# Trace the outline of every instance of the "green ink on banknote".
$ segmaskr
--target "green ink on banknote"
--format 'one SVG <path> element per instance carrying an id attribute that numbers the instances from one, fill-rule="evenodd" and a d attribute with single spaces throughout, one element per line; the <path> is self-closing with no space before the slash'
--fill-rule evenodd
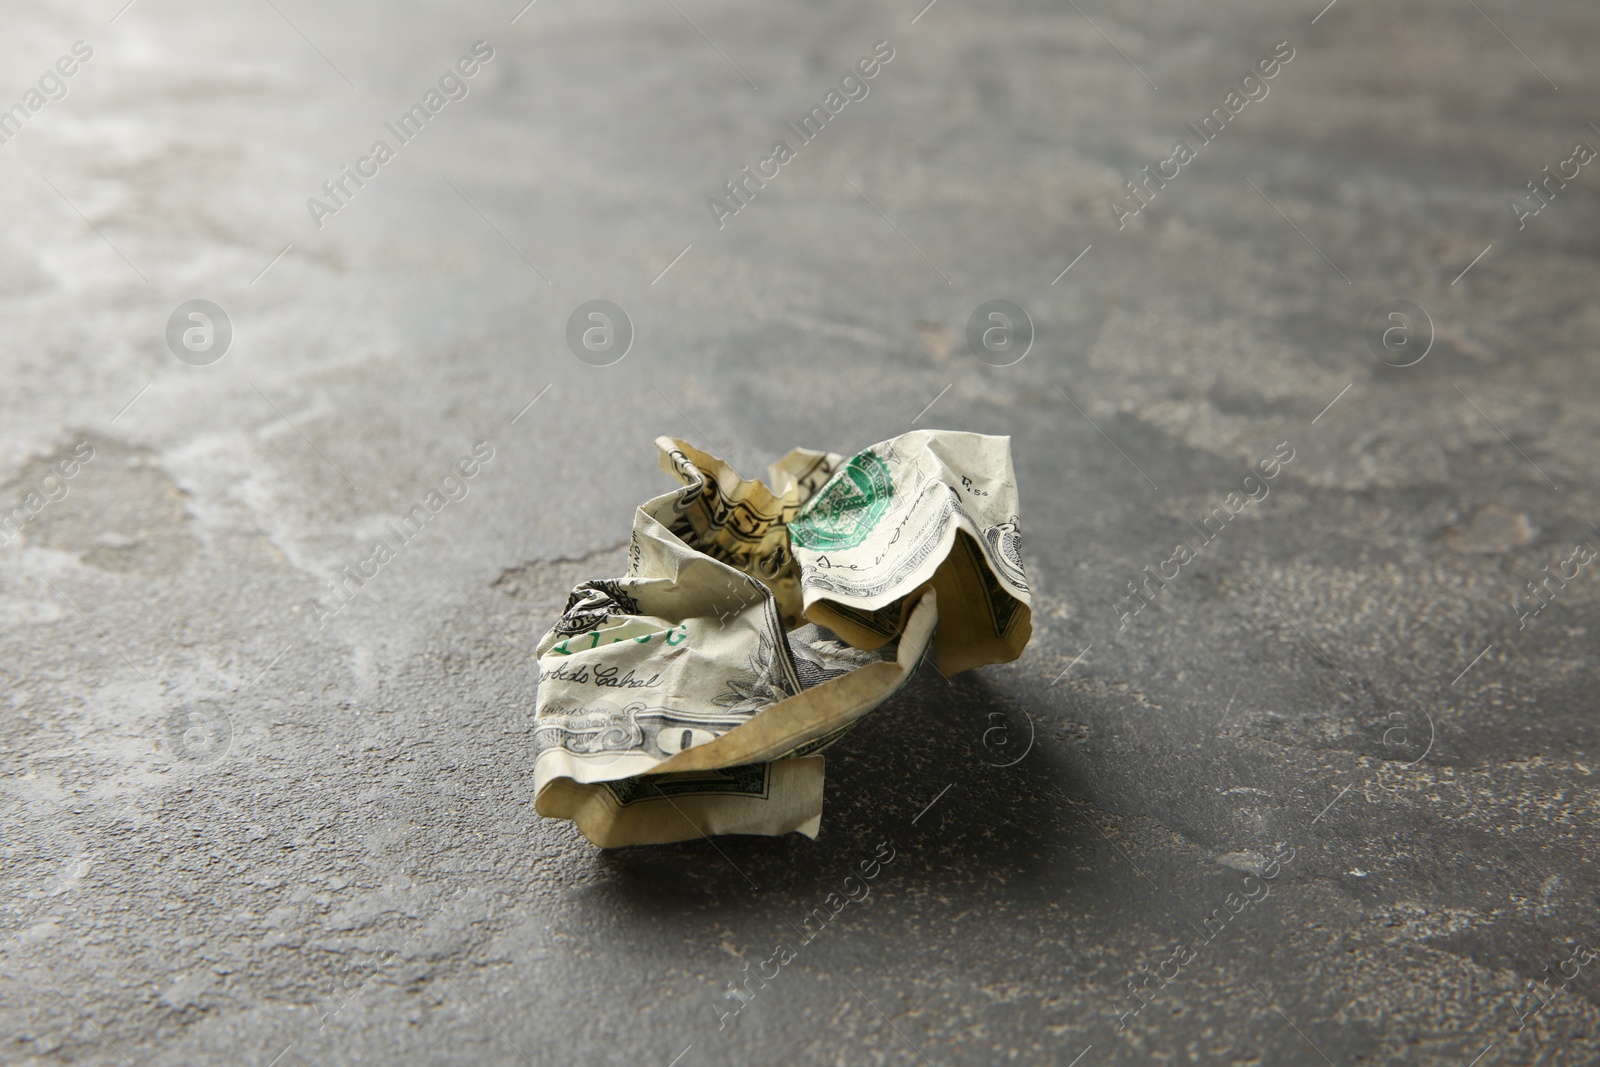
<path id="1" fill-rule="evenodd" d="M 825 485 L 788 525 L 791 541 L 806 548 L 819 551 L 851 548 L 863 543 L 887 511 L 893 494 L 889 465 L 870 450 L 858 454 Z"/>

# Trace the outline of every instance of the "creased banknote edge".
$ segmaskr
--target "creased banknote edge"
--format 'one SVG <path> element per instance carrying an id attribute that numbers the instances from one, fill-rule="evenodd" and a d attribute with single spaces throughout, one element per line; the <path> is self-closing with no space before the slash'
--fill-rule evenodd
<path id="1" fill-rule="evenodd" d="M 770 793 L 759 797 L 743 797 L 714 793 L 649 798 L 622 806 L 605 784 L 583 785 L 564 778 L 551 779 L 535 796 L 535 811 L 543 817 L 571 820 L 590 843 L 605 849 L 637 844 L 661 844 L 727 834 L 777 835 L 796 831 L 814 840 L 819 831 L 823 805 L 824 757 L 816 755 L 771 762 Z"/>
<path id="2" fill-rule="evenodd" d="M 884 702 L 908 682 L 932 641 L 938 618 L 937 600 L 932 589 L 925 591 L 913 607 L 900 639 L 896 661 L 869 664 L 773 704 L 713 741 L 678 753 L 644 774 L 660 774 L 709 769 L 771 760 L 855 721 Z"/>
<path id="3" fill-rule="evenodd" d="M 1031 608 L 1031 591 L 1017 586 L 1006 578 L 1003 570 L 992 557 L 981 527 L 964 509 L 957 507 L 951 511 L 951 521 L 929 548 L 923 561 L 893 582 L 891 589 L 913 587 L 930 582 L 935 572 L 950 558 L 958 531 L 966 533 L 992 573 L 1012 598 Z M 829 601 L 862 611 L 876 611 L 902 598 L 887 592 L 874 596 L 860 596 L 836 590 L 829 590 L 801 580 L 802 603 L 808 620 L 823 625 L 827 623 L 809 617 L 810 609 L 819 601 Z M 805 556 L 824 557 L 829 553 L 800 547 L 795 553 L 796 561 L 803 571 L 808 568 L 825 576 L 829 568 L 819 568 L 814 561 L 808 563 Z M 937 483 L 929 483 L 930 490 L 942 487 Z"/>
<path id="4" fill-rule="evenodd" d="M 769 483 L 773 473 L 770 467 L 766 478 L 745 476 L 729 461 L 703 450 L 683 439 L 663 435 L 655 438 L 660 469 L 682 481 L 683 475 L 673 457 L 674 452 L 681 454 L 700 474 L 700 481 L 696 488 L 703 491 L 705 484 L 721 485 L 714 471 L 718 465 L 742 485 L 753 487 L 745 490 L 747 497 L 753 497 L 762 509 L 776 512 L 780 519 L 779 525 L 786 525 L 785 513 L 799 510 L 815 491 L 792 502 L 786 502 L 787 487 L 778 487 Z M 836 454 L 796 448 L 781 458 L 780 463 L 796 453 L 802 453 L 829 467 L 829 480 L 833 475 L 837 460 Z M 684 482 L 680 490 L 696 483 Z"/>

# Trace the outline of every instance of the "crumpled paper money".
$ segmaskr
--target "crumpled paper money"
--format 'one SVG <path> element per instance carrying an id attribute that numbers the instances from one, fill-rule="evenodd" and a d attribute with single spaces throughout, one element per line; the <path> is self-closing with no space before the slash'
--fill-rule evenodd
<path id="1" fill-rule="evenodd" d="M 927 655 L 944 675 L 1019 657 L 1031 634 L 1030 595 L 1020 555 L 1018 504 L 1008 438 L 921 429 L 873 446 L 850 458 L 797 448 L 771 467 L 767 482 L 744 479 L 725 462 L 674 438 L 657 438 L 661 466 L 684 484 L 639 506 L 635 515 L 626 576 L 585 581 L 575 588 L 562 615 L 536 648 L 541 675 L 536 704 L 536 812 L 570 820 L 598 847 L 669 842 L 716 834 L 818 834 L 823 803 L 823 750 L 898 689 Z"/>

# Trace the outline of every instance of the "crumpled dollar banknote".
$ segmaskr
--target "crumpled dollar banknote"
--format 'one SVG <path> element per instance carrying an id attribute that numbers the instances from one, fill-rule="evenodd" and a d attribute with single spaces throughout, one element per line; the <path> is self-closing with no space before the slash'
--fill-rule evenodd
<path id="1" fill-rule="evenodd" d="M 925 657 L 944 675 L 1019 657 L 1031 634 L 1030 596 L 1021 558 L 1017 492 L 1007 437 L 922 429 L 878 444 L 851 457 L 797 448 L 771 467 L 766 481 L 744 479 L 725 462 L 674 438 L 657 438 L 661 466 L 683 485 L 640 506 L 635 514 L 626 576 L 583 581 L 535 650 L 541 672 L 536 704 L 536 811 L 571 821 L 599 847 L 676 841 L 714 834 L 818 834 L 823 803 L 823 750 L 903 685 Z"/>

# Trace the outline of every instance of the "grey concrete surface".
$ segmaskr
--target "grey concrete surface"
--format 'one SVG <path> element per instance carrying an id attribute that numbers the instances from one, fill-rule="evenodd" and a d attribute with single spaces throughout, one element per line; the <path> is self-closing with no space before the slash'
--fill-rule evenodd
<path id="1" fill-rule="evenodd" d="M 735 4 L 712 0 L 343 2 L 17 1 L 2 14 L 0 97 L 25 115 L 1 150 L 1 504 L 20 531 L 0 549 L 1 702 L 0 1062 L 23 1064 L 1145 1064 L 1589 1064 L 1600 1061 L 1600 944 L 1595 719 L 1600 576 L 1572 561 L 1536 615 L 1519 593 L 1599 538 L 1596 166 L 1568 163 L 1520 225 L 1514 199 L 1600 136 L 1599 10 L 1576 0 L 1177 4 L 1173 0 Z M 749 474 L 796 444 L 853 452 L 915 422 L 1013 436 L 1036 604 L 1034 640 L 1021 661 L 946 681 L 926 675 L 834 749 L 820 839 L 732 839 L 603 853 L 531 810 L 532 646 L 576 580 L 618 573 L 632 506 L 666 486 L 650 442 L 667 432 L 722 450 Z M 480 39 L 494 57 L 319 228 L 306 205 Z M 494 457 L 406 548 L 321 626 L 312 601 L 480 441 Z M 1127 583 L 1165 561 L 1280 443 L 1294 459 L 1136 614 Z M 894 860 L 736 1013 L 723 998 L 886 841 Z M 996 368 L 967 351 L 967 317 L 991 298 L 1018 302 L 1037 328 L 1025 360 Z M 567 351 L 567 316 L 597 297 L 623 306 L 637 333 L 625 360 L 596 368 Z M 234 333 L 222 359 L 192 366 L 168 349 L 168 316 L 193 298 L 220 305 Z M 785 131 L 881 40 L 894 57 L 808 145 Z M 721 228 L 705 202 L 782 137 L 795 156 Z M 1282 41 L 1294 54 L 1208 144 L 1191 132 Z M 1197 153 L 1120 228 L 1112 202 L 1183 137 Z M 1368 317 L 1394 299 L 1425 309 L 1387 348 L 1369 345 Z M 81 39 L 93 52 L 35 113 L 24 96 Z"/>

